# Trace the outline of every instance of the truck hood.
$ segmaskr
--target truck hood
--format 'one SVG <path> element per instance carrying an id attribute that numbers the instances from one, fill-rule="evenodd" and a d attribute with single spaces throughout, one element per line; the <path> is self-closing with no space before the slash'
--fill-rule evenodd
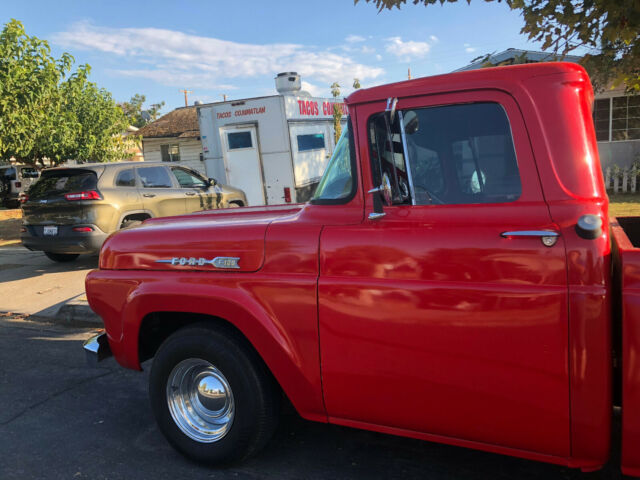
<path id="1" fill-rule="evenodd" d="M 110 236 L 102 247 L 100 258 L 100 268 L 116 270 L 160 270 L 254 272 L 259 270 L 264 262 L 265 236 L 268 225 L 277 218 L 296 215 L 303 205 L 285 205 L 287 206 L 252 207 L 211 211 L 175 217 L 167 217 L 147 220 L 140 226 L 121 230 Z"/>

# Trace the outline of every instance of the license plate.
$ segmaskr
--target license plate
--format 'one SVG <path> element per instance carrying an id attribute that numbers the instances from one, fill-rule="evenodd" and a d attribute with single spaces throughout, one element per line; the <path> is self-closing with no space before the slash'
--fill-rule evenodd
<path id="1" fill-rule="evenodd" d="M 58 226 L 44 226 L 43 234 L 46 236 L 54 236 L 58 234 Z"/>

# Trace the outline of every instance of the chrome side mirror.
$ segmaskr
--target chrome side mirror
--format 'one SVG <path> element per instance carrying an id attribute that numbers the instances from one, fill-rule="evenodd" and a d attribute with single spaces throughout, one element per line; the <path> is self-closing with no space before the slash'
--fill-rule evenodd
<path id="1" fill-rule="evenodd" d="M 387 206 L 391 206 L 393 201 L 392 198 L 392 192 L 390 180 L 388 174 L 385 172 L 382 177 L 381 185 L 368 191 L 368 193 L 379 193 Z"/>

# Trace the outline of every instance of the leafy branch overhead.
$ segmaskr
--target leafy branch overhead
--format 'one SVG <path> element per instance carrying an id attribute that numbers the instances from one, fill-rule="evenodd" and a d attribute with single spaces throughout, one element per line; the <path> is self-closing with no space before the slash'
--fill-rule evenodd
<path id="1" fill-rule="evenodd" d="M 129 121 L 130 125 L 137 127 L 141 127 L 156 120 L 160 116 L 160 111 L 165 104 L 164 101 L 152 105 L 144 111 L 143 105 L 146 101 L 146 95 L 136 94 L 127 102 L 120 103 L 121 108 L 125 114 Z"/>
<path id="2" fill-rule="evenodd" d="M 88 80 L 90 69 L 89 65 L 81 65 L 72 73 L 74 61 L 72 56 L 65 53 L 58 59 L 54 58 L 47 42 L 26 34 L 23 24 L 16 20 L 10 20 L 0 33 L 0 161 L 13 157 L 22 162 L 35 163 L 46 158 L 57 164 L 69 159 L 100 162 L 118 160 L 127 157 L 131 146 L 121 135 L 128 127 L 127 117 L 108 92 Z"/>
<path id="3" fill-rule="evenodd" d="M 543 50 L 551 49 L 561 57 L 580 47 L 584 47 L 589 53 L 583 57 L 582 63 L 589 72 L 596 87 L 603 87 L 613 81 L 617 84 L 624 82 L 630 90 L 640 91 L 640 0 L 503 0 L 508 7 L 522 12 L 524 23 L 521 33 L 526 34 L 530 40 L 542 42 Z M 373 3 L 381 11 L 386 9 L 399 8 L 407 4 L 407 0 L 364 0 L 368 3 Z M 415 5 L 421 4 L 425 6 L 436 4 L 452 3 L 458 0 L 410 0 Z M 489 2 L 494 0 L 483 0 Z"/>

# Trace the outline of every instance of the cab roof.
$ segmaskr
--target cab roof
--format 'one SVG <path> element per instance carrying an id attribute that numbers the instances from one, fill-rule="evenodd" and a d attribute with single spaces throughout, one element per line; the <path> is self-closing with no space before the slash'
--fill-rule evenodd
<path id="1" fill-rule="evenodd" d="M 445 74 L 420 78 L 363 89 L 357 90 L 346 99 L 346 103 L 350 105 L 385 100 L 390 97 L 407 97 L 432 93 L 440 93 L 481 88 L 493 88 L 511 83 L 515 85 L 526 79 L 538 76 L 572 73 L 581 73 L 587 76 L 583 67 L 575 63 L 563 62 L 548 62 L 486 68 Z"/>

